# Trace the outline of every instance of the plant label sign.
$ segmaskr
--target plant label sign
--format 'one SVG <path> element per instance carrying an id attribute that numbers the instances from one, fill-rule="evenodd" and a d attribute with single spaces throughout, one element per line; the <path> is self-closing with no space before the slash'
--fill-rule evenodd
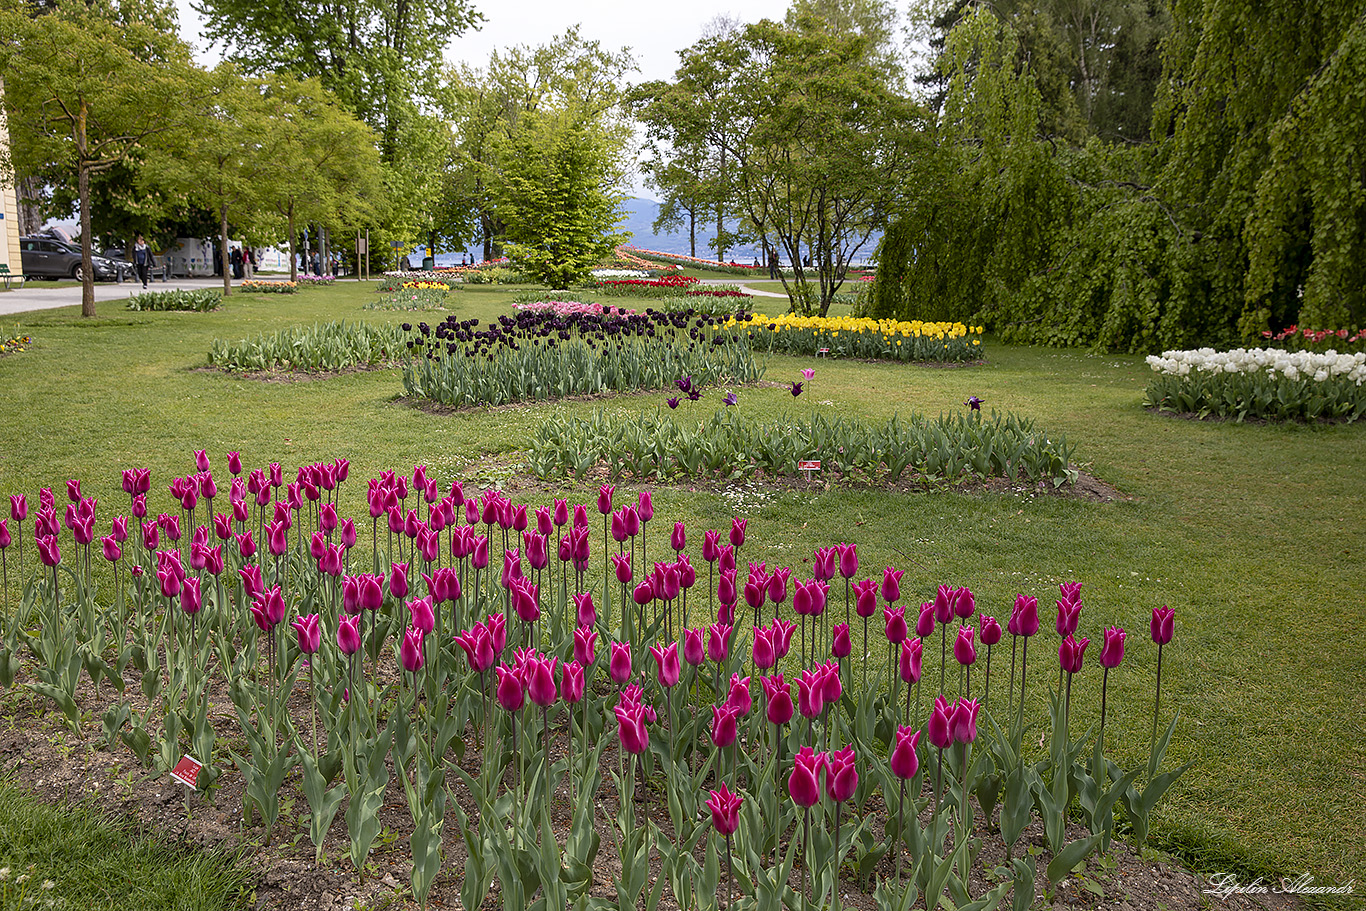
<path id="1" fill-rule="evenodd" d="M 171 777 L 192 788 L 196 787 L 197 777 L 203 764 L 189 755 L 185 755 L 179 761 L 171 772 Z"/>
<path id="2" fill-rule="evenodd" d="M 830 349 L 827 347 L 822 347 L 817 349 L 816 356 L 819 357 L 828 357 Z"/>
<path id="3" fill-rule="evenodd" d="M 798 465 L 799 470 L 805 472 L 807 481 L 811 481 L 813 472 L 821 470 L 821 460 L 799 460 Z"/>

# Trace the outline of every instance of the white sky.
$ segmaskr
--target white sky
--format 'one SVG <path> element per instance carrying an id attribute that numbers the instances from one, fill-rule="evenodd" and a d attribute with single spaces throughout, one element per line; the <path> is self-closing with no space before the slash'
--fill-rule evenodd
<path id="1" fill-rule="evenodd" d="M 678 63 L 677 52 L 698 40 L 704 25 L 721 14 L 744 22 L 783 18 L 790 0 L 693 0 L 675 5 L 654 0 L 473 0 L 475 7 L 486 17 L 481 29 L 453 40 L 446 56 L 449 60 L 485 65 L 492 50 L 520 44 L 534 46 L 543 44 L 577 23 L 583 38 L 598 41 L 612 52 L 629 46 L 640 68 L 636 81 L 670 78 Z M 176 0 L 182 35 L 195 49 L 200 64 L 215 64 L 220 54 L 208 52 L 199 33 L 200 17 L 190 8 L 189 0 Z"/>

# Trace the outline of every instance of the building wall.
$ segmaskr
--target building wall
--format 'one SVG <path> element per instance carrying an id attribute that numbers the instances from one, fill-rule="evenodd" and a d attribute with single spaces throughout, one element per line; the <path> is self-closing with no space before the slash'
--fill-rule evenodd
<path id="1" fill-rule="evenodd" d="M 10 273 L 18 274 L 22 272 L 22 268 L 19 244 L 20 233 L 17 199 L 13 184 L 0 175 L 0 263 L 8 264 Z M 4 154 L 8 149 L 8 135 L 3 106 L 0 103 L 0 158 L 5 158 Z M 0 81 L 0 98 L 3 98 L 4 82 Z"/>

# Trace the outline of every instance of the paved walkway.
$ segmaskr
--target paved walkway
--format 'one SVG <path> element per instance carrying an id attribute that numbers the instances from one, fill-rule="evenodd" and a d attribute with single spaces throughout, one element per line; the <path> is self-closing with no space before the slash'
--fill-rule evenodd
<path id="1" fill-rule="evenodd" d="M 53 287 L 53 281 L 31 280 L 24 283 L 23 289 L 0 290 L 0 315 L 9 315 L 22 312 L 80 306 L 82 298 L 82 286 Z M 222 289 L 222 278 L 181 278 L 163 282 L 156 279 L 149 284 L 147 291 L 210 289 Z M 96 282 L 94 287 L 96 301 L 124 300 L 143 291 L 138 282 Z M 264 281 L 288 279 L 288 274 L 266 274 L 256 276 Z M 241 281 L 234 279 L 232 283 L 235 287 Z"/>

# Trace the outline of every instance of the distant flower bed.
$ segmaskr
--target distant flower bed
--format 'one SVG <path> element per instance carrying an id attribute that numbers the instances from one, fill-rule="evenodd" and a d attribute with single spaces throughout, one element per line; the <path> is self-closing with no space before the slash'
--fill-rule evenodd
<path id="1" fill-rule="evenodd" d="M 1261 336 L 1271 342 L 1279 343 L 1281 347 L 1292 350 L 1343 351 L 1366 348 L 1366 329 L 1362 329 L 1354 333 L 1345 328 L 1336 330 L 1316 330 L 1292 325 L 1275 334 L 1268 330 L 1263 332 Z"/>
<path id="2" fill-rule="evenodd" d="M 541 300 L 543 301 L 517 302 L 513 305 L 516 310 L 535 313 L 542 312 L 549 312 L 558 316 L 581 315 L 603 316 L 601 315 L 622 316 L 636 313 L 636 311 L 612 306 L 607 306 L 594 302 L 584 302 L 568 300 Z"/>
<path id="3" fill-rule="evenodd" d="M 735 262 L 727 263 L 679 254 L 674 254 L 631 247 L 633 248 L 624 248 L 626 252 L 637 254 L 641 257 L 661 263 L 669 264 L 679 267 L 686 266 L 731 274 L 738 274 L 751 276 L 768 274 L 764 265 L 748 265 Z"/>
<path id="4" fill-rule="evenodd" d="M 179 311 L 206 312 L 218 309 L 223 300 L 222 291 L 214 289 L 198 289 L 194 290 L 173 290 L 149 292 L 130 296 L 125 309 L 135 311 Z"/>
<path id="5" fill-rule="evenodd" d="M 403 282 L 401 286 L 402 290 L 418 289 L 421 290 L 438 290 L 443 292 L 447 292 L 451 290 L 450 285 L 441 281 L 419 280 L 421 281 L 413 281 Z"/>
<path id="6" fill-rule="evenodd" d="M 791 314 L 784 314 L 767 320 L 758 320 L 750 324 L 756 349 L 792 354 L 824 354 L 828 356 L 911 361 L 968 361 L 979 357 L 982 327 L 969 327 L 960 323 L 933 323 L 846 317 L 804 317 Z"/>
<path id="7" fill-rule="evenodd" d="M 299 290 L 300 284 L 294 281 L 271 281 L 247 280 L 238 285 L 240 291 L 255 293 L 285 293 L 290 294 L 295 293 Z"/>
<path id="8" fill-rule="evenodd" d="M 32 340 L 31 336 L 25 335 L 14 335 L 8 336 L 0 335 L 0 356 L 24 352 L 32 344 Z"/>
<path id="9" fill-rule="evenodd" d="M 605 279 L 595 280 L 588 285 L 590 289 L 599 293 L 613 296 L 662 297 L 672 295 L 697 284 L 700 280 L 694 277 L 681 275 L 667 275 L 651 279 Z"/>
<path id="10" fill-rule="evenodd" d="M 1289 420 L 1343 420 L 1351 423 L 1366 414 L 1366 395 L 1361 388 L 1366 380 L 1366 353 L 1346 354 L 1275 349 L 1238 349 L 1222 352 L 1207 348 L 1168 352 L 1147 357 L 1147 362 L 1158 375 L 1147 385 L 1145 406 L 1161 410 L 1205 416 Z"/>
<path id="11" fill-rule="evenodd" d="M 332 286 L 335 282 L 335 276 L 331 275 L 319 276 L 301 272 L 298 276 L 298 283 L 300 287 L 323 287 Z"/>
<path id="12" fill-rule="evenodd" d="M 704 288 L 693 288 L 685 291 L 685 296 L 692 297 L 749 298 L 753 296 L 736 286 L 724 285 L 717 285 Z"/>
<path id="13" fill-rule="evenodd" d="M 593 278 L 602 279 L 643 278 L 648 278 L 650 274 L 648 270 L 638 269 L 594 269 L 589 273 Z"/>

